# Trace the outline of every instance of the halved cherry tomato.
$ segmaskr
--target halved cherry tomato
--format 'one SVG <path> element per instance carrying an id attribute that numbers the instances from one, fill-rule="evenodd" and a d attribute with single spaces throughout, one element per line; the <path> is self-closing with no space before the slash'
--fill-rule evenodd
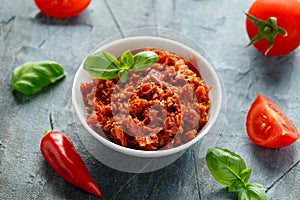
<path id="1" fill-rule="evenodd" d="M 300 0 L 256 0 L 251 6 L 248 12 L 248 14 L 262 21 L 256 24 L 247 16 L 246 23 L 246 29 L 250 39 L 252 40 L 252 44 L 261 52 L 271 56 L 281 56 L 289 53 L 296 49 L 300 44 Z M 273 47 L 272 45 L 270 49 L 270 43 L 268 42 L 273 42 Z M 269 23 L 263 23 L 268 21 L 270 19 Z M 258 38 L 254 39 L 257 35 L 258 33 Z M 282 30 L 287 31 L 282 33 Z"/>
<path id="2" fill-rule="evenodd" d="M 57 18 L 66 18 L 75 16 L 79 14 L 87 8 L 91 1 L 92 0 L 35 0 L 35 2 L 37 6 L 41 11 L 43 13 L 49 16 Z"/>
<path id="3" fill-rule="evenodd" d="M 261 94 L 259 94 L 251 106 L 247 116 L 246 125 L 247 132 L 249 137 L 255 144 L 266 147 L 271 148 L 278 148 L 290 145 L 297 140 L 300 136 L 297 129 L 293 123 L 282 111 L 274 102 L 265 96 Z"/>

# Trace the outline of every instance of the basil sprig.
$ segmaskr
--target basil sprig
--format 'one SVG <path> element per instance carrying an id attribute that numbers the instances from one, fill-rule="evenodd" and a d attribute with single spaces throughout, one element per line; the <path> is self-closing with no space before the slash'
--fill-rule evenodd
<path id="1" fill-rule="evenodd" d="M 233 192 L 238 191 L 238 200 L 248 200 L 253 199 L 262 200 L 266 200 L 266 194 L 263 185 L 256 183 L 247 183 L 250 178 L 252 170 L 251 168 L 247 168 L 245 162 L 241 156 L 227 149 L 219 148 L 220 147 L 215 147 L 208 150 L 206 157 L 206 161 L 209 169 L 212 174 L 217 181 L 221 184 L 227 186 L 229 192 Z"/>
<path id="2" fill-rule="evenodd" d="M 131 70 L 138 72 L 138 71 L 142 71 L 148 68 L 157 62 L 158 58 L 157 54 L 151 51 L 145 51 L 137 53 L 133 56 L 131 52 L 128 50 L 121 55 L 119 62 L 111 53 L 107 52 L 98 52 L 88 56 L 83 65 L 83 68 L 88 71 L 89 74 L 93 77 L 105 80 L 114 79 L 118 76 L 122 82 L 126 82 L 129 77 L 128 71 Z"/>
<path id="3" fill-rule="evenodd" d="M 66 75 L 62 66 L 56 62 L 52 61 L 39 61 L 35 62 L 27 62 L 13 70 L 11 82 L 12 86 L 12 91 L 16 90 L 21 93 L 28 95 L 34 94 L 40 91 L 45 87 L 49 85 L 66 76 Z"/>

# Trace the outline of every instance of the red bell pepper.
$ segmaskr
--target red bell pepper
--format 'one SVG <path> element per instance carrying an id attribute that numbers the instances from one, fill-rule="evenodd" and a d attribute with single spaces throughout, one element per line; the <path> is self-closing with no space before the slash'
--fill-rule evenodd
<path id="1" fill-rule="evenodd" d="M 76 186 L 81 189 L 93 194 L 101 197 L 102 194 L 97 185 L 90 175 L 86 166 L 84 162 L 76 150 L 74 146 L 68 137 L 64 134 L 60 132 L 50 131 L 46 131 L 46 135 L 42 138 L 41 142 L 40 147 L 42 154 L 51 167 L 63 178 L 70 183 Z"/>

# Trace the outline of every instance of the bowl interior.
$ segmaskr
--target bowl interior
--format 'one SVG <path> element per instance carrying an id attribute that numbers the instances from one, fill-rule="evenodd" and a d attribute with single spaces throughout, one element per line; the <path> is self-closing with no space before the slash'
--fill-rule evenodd
<path id="1" fill-rule="evenodd" d="M 83 68 L 83 63 L 79 68 L 74 79 L 72 91 L 72 97 L 73 105 L 80 121 L 87 131 L 97 140 L 108 147 L 120 152 L 133 156 L 142 157 L 159 157 L 177 153 L 186 149 L 198 141 L 209 132 L 216 121 L 220 112 L 222 103 L 222 86 L 219 78 L 212 64 L 205 58 L 196 51 L 185 45 L 175 41 L 164 38 L 151 36 L 139 36 L 135 37 L 129 37 L 113 41 L 98 48 L 92 53 L 106 51 L 111 53 L 117 57 L 127 50 L 135 50 L 150 47 L 167 50 L 175 53 L 187 59 L 191 55 L 196 56 L 198 62 L 199 70 L 203 79 L 204 79 L 207 85 L 211 87 L 210 93 L 211 105 L 209 112 L 210 117 L 208 122 L 201 130 L 196 137 L 196 138 L 180 146 L 165 150 L 151 151 L 136 150 L 120 146 L 111 142 L 107 139 L 101 136 L 88 126 L 86 122 L 85 108 L 80 88 L 80 84 L 83 82 L 91 81 L 91 77 Z"/>

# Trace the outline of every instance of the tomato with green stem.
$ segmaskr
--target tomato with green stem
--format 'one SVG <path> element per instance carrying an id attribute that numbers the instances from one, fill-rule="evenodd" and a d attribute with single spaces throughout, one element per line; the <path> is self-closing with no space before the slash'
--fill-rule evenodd
<path id="1" fill-rule="evenodd" d="M 287 54 L 295 50 L 300 44 L 300 0 L 256 0 L 251 6 L 248 12 L 246 20 L 246 29 L 249 37 L 252 41 L 247 45 L 254 45 L 258 51 L 270 56 L 282 56 Z"/>
<path id="2" fill-rule="evenodd" d="M 49 16 L 57 18 L 66 18 L 75 16 L 79 14 L 85 10 L 88 6 L 90 4 L 91 0 L 35 0 L 35 3 L 37 6 L 41 11 L 43 13 Z"/>
<path id="3" fill-rule="evenodd" d="M 251 106 L 248 112 L 246 123 L 246 127 L 249 138 L 256 144 L 264 147 L 273 148 L 278 148 L 282 147 L 287 146 L 295 142 L 300 136 L 294 124 L 283 112 L 274 102 L 267 97 L 261 94 L 259 94 Z"/>

